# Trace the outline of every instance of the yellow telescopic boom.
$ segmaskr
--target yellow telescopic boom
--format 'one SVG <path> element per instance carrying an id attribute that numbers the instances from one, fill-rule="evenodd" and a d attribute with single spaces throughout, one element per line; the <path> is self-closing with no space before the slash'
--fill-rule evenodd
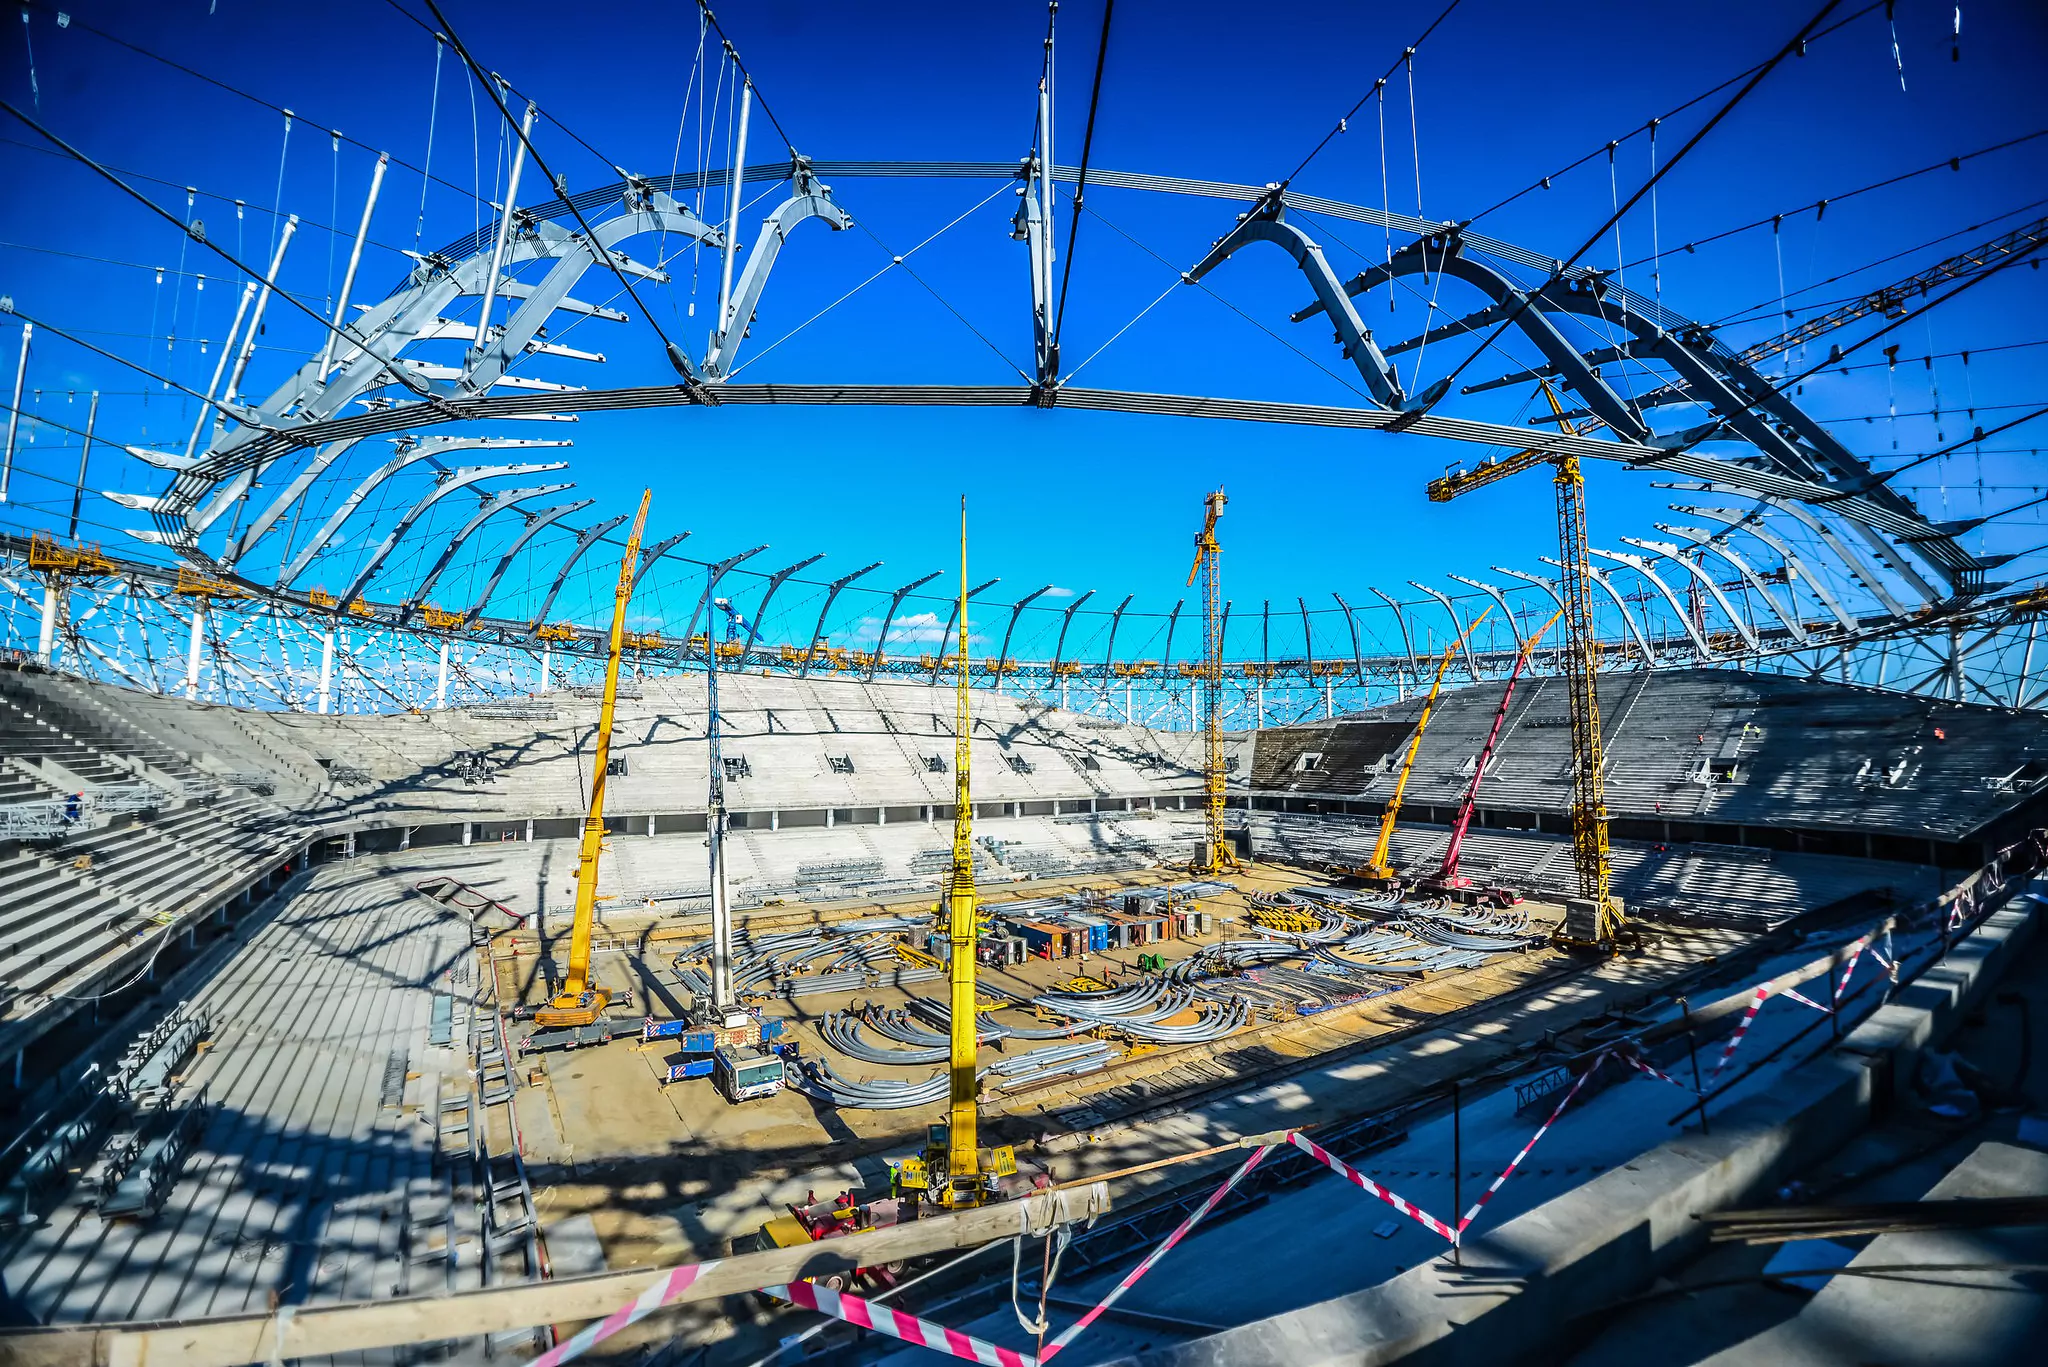
<path id="1" fill-rule="evenodd" d="M 592 984 L 590 973 L 591 945 L 600 851 L 604 832 L 604 796 L 627 606 L 633 590 L 641 539 L 652 491 L 645 491 L 623 557 L 611 625 L 605 680 L 595 741 L 589 807 L 581 833 L 576 901 L 566 976 L 560 993 L 534 1016 L 535 1023 L 546 1028 L 594 1025 L 609 1003 L 609 992 Z"/>
<path id="2" fill-rule="evenodd" d="M 1406 785 L 1419 751 L 1420 745 L 1445 674 L 1455 653 L 1490 612 L 1490 608 L 1484 611 L 1454 640 L 1447 646 L 1437 669 L 1391 797 L 1381 819 L 1373 856 L 1366 875 L 1375 879 L 1390 879 L 1395 875 L 1389 863 L 1391 839 Z"/>
<path id="3" fill-rule="evenodd" d="M 946 1205 L 973 1204 L 979 1201 L 983 1184 L 979 1170 L 977 1099 L 978 1036 L 976 990 L 976 893 L 972 845 L 971 744 L 967 607 L 966 514 L 962 496 L 960 536 L 961 565 L 956 680 L 955 813 L 952 866 L 948 886 L 947 911 L 950 954 L 950 1072 L 946 1185 L 937 1195 Z"/>

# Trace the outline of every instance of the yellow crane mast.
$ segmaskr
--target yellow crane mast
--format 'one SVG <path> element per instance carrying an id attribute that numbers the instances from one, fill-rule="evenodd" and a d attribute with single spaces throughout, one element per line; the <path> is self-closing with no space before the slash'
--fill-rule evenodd
<path id="1" fill-rule="evenodd" d="M 1228 499 L 1221 489 L 1207 495 L 1205 524 L 1195 539 L 1196 557 L 1187 582 L 1191 587 L 1199 576 L 1202 581 L 1204 652 L 1200 683 L 1204 753 L 1206 834 L 1203 848 L 1195 863 L 1196 872 L 1212 874 L 1237 867 L 1237 860 L 1228 845 L 1225 827 L 1226 771 L 1221 728 L 1223 664 L 1220 589 L 1220 548 L 1215 529 Z"/>
<path id="2" fill-rule="evenodd" d="M 970 683 L 968 655 L 966 501 L 962 495 L 960 515 L 960 566 L 956 684 L 955 805 L 952 865 L 945 893 L 950 952 L 950 1002 L 949 1105 L 945 1148 L 946 1180 L 934 1193 L 944 1205 L 969 1205 L 979 1201 L 983 1185 L 978 1158 L 977 1087 L 978 1042 L 976 987 L 977 918 L 972 836 Z"/>
<path id="3" fill-rule="evenodd" d="M 1455 639 L 1447 645 L 1438 666 L 1390 799 L 1382 814 L 1373 856 L 1364 873 L 1367 878 L 1384 881 L 1393 879 L 1396 875 L 1390 864 L 1391 838 L 1402 802 L 1402 798 L 1446 672 L 1456 652 L 1490 612 L 1490 608 L 1484 611 Z"/>
<path id="4" fill-rule="evenodd" d="M 590 975 L 591 943 L 600 852 L 604 833 L 604 798 L 627 605 L 633 589 L 641 539 L 651 496 L 649 489 L 644 494 L 626 546 L 615 596 L 603 692 L 594 748 L 589 807 L 581 833 L 576 900 L 566 975 L 559 993 L 534 1015 L 535 1024 L 547 1028 L 594 1025 L 609 1003 L 609 992 L 593 983 Z"/>
<path id="5" fill-rule="evenodd" d="M 1589 947 L 1611 944 L 1624 921 L 1623 910 L 1611 891 L 1611 869 L 1604 790 L 1604 754 L 1597 690 L 1598 650 L 1591 593 L 1592 584 L 1583 475 L 1577 454 L 1529 448 L 1469 471 L 1461 471 L 1431 482 L 1426 492 L 1431 501 L 1445 502 L 1543 462 L 1554 466 L 1566 647 L 1564 657 L 1570 712 L 1574 780 L 1572 812 L 1574 864 L 1581 897 L 1579 906 L 1568 907 L 1564 939 Z M 1548 379 L 1539 382 L 1562 435 L 1584 435 L 1595 424 L 1573 429 Z"/>

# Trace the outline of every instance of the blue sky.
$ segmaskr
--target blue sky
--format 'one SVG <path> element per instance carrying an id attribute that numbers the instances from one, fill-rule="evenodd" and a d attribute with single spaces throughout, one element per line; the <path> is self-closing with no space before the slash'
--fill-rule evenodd
<path id="1" fill-rule="evenodd" d="M 1021 593 L 1047 583 L 1158 608 L 1180 597 L 1203 491 L 1225 485 L 1228 592 L 1241 603 L 1391 590 L 1498 563 L 1534 570 L 1555 542 L 1547 484 L 1538 478 L 1439 507 L 1421 484 L 1479 449 L 1405 437 L 1071 412 L 748 408 L 592 416 L 575 425 L 572 477 L 610 508 L 654 484 L 656 533 L 693 528 L 692 550 L 711 559 L 766 541 L 769 568 L 821 551 L 817 580 L 881 559 L 884 588 L 950 565 L 954 500 L 964 490 L 974 512 L 974 574 Z M 1659 186 L 1655 209 L 1663 301 L 1697 319 L 1754 318 L 1722 334 L 1740 344 L 1774 332 L 1779 260 L 1796 303 L 1833 303 L 2048 211 L 2048 137 L 1783 221 L 1687 252 L 1685 242 L 2048 127 L 2048 15 L 2025 1 L 1965 5 L 1960 62 L 1951 61 L 1952 5 L 1898 5 L 1899 70 L 1881 7 L 1787 61 Z M 293 291 L 321 308 L 341 270 L 372 156 L 357 145 L 330 152 L 329 127 L 418 167 L 425 160 L 436 51 L 417 0 L 301 7 L 204 0 L 86 3 L 66 30 L 46 5 L 7 28 L 4 94 L 182 215 L 188 184 L 210 235 L 258 261 L 272 237 L 272 202 L 307 219 L 285 274 Z M 1414 58 L 1412 120 L 1405 72 L 1387 88 L 1385 179 L 1390 208 L 1429 217 L 1463 220 L 1770 54 L 1811 11 L 1770 4 L 1577 3 L 1567 8 L 1466 0 Z M 847 179 L 834 192 L 862 227 L 836 235 L 810 223 L 791 239 L 767 291 L 740 380 L 1009 383 L 1031 362 L 1025 260 L 1002 181 Z M 1442 5 L 1125 3 L 1111 33 L 1093 155 L 1096 167 L 1262 184 L 1290 171 Z M 879 6 L 788 2 L 723 5 L 718 15 L 797 149 L 818 159 L 1013 161 L 1028 151 L 1046 10 L 1039 3 Z M 1319 325 L 1286 322 L 1308 291 L 1278 251 L 1246 252 L 1196 290 L 1168 286 L 1232 221 L 1228 202 L 1095 189 L 1080 231 L 1064 342 L 1070 367 L 1170 292 L 1075 379 L 1076 385 L 1357 405 L 1347 371 Z M 151 362 L 203 387 L 236 293 L 219 260 L 184 251 L 207 288 L 155 284 L 153 266 L 177 268 L 181 238 L 12 121 L 0 133 L 0 289 L 26 310 L 130 357 L 178 317 L 179 344 Z M 541 150 L 576 190 L 608 180 L 605 162 L 652 174 L 697 164 L 694 122 L 679 123 L 698 48 L 696 8 L 678 3 L 583 9 L 450 0 L 448 14 L 478 57 L 542 106 Z M 1890 336 L 1908 363 L 1816 377 L 1801 402 L 1880 467 L 1968 432 L 1954 410 L 1973 400 L 1986 427 L 2043 398 L 2045 276 L 2021 267 Z M 114 364 L 50 341 L 29 371 L 37 415 L 81 425 L 85 390 L 105 389 L 102 436 L 182 442 L 195 410 Z M 2011 505 L 2041 484 L 2047 425 L 1913 475 L 1911 493 L 1940 516 Z M 388 290 L 408 266 L 396 248 L 431 247 L 472 230 L 474 201 L 422 181 L 394 166 L 376 217 L 361 288 Z M 1609 165 L 1602 158 L 1480 219 L 1476 229 L 1553 256 L 1571 252 L 1610 212 Z M 503 136 L 494 109 L 466 83 L 452 52 L 442 59 L 432 158 L 437 177 L 493 182 Z M 1373 104 L 1293 182 L 1298 190 L 1377 206 L 1384 172 Z M 1069 0 L 1059 18 L 1058 158 L 1078 161 L 1102 8 Z M 533 373 L 598 386 L 669 379 L 650 329 L 638 321 L 582 327 L 564 341 L 607 353 L 602 368 L 564 363 Z M 10 523 L 40 525 L 37 504 L 67 506 L 77 447 L 51 428 L 32 430 Z M 709 255 L 646 295 L 656 320 L 696 352 L 717 287 Z M 1645 478 L 1602 468 L 1593 475 L 1594 531 L 1645 533 L 1664 501 Z M 297 112 L 280 177 L 281 117 L 82 30 L 85 24 Z M 1309 221 L 1343 276 L 1383 249 L 1363 224 Z M 985 197 L 988 201 L 910 259 L 924 283 L 892 270 L 764 355 L 768 345 Z M 1652 209 L 1647 200 L 1620 228 L 1628 285 L 1651 293 Z M 313 344 L 309 324 L 277 309 L 252 386 Z M 1364 315 L 1384 339 L 1420 330 L 1422 299 L 1372 297 Z M 1617 148 L 1612 193 L 1626 198 L 1649 172 L 1647 138 Z M 2048 537 L 2024 520 L 1980 534 L 1989 550 L 2024 551 Z M 1658 156 L 1670 158 L 1720 96 L 1659 127 Z M 1454 399 L 1447 412 L 1514 421 L 1520 396 Z M 94 486 L 144 488 L 144 471 L 97 460 Z M 136 516 L 94 499 L 86 512 L 109 540 Z M 757 116 L 749 160 L 769 160 L 778 140 Z M 1615 265 L 1612 234 L 1583 260 Z M 11 381 L 16 340 L 6 329 L 0 366 Z M 1467 382 L 1511 368 L 1482 358 Z"/>

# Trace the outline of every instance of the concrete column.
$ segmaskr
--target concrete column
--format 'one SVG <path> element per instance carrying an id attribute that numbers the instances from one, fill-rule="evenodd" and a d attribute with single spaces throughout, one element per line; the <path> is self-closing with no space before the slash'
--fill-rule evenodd
<path id="1" fill-rule="evenodd" d="M 1059 687 L 1059 705 L 1063 711 L 1068 708 L 1069 696 L 1069 681 L 1062 676 Z"/>
<path id="2" fill-rule="evenodd" d="M 1333 719 L 1333 685 L 1327 678 L 1323 685 L 1323 710 L 1325 719 Z"/>
<path id="3" fill-rule="evenodd" d="M 835 810 L 828 807 L 825 811 L 825 825 L 828 830 L 835 826 Z"/>
<path id="4" fill-rule="evenodd" d="M 400 831 L 400 850 L 409 850 L 411 842 L 412 828 L 408 826 L 401 826 Z M 529 820 L 529 840 L 531 837 L 531 824 Z"/>
<path id="5" fill-rule="evenodd" d="M 189 644 L 184 693 L 187 700 L 194 700 L 197 695 L 201 652 L 207 608 L 204 599 L 195 599 Z"/>
<path id="6" fill-rule="evenodd" d="M 551 643 L 544 643 L 540 661 L 537 693 L 545 695 L 550 689 Z"/>
<path id="7" fill-rule="evenodd" d="M 651 838 L 655 833 L 655 815 L 649 814 L 646 818 L 645 834 Z M 528 838 L 530 839 L 530 822 L 528 822 L 529 828 Z"/>
<path id="8" fill-rule="evenodd" d="M 352 859 L 357 855 L 357 832 L 351 831 L 346 834 L 345 839 L 344 857 Z"/>
<path id="9" fill-rule="evenodd" d="M 467 846 L 471 844 L 474 830 L 473 823 L 464 820 L 462 824 L 462 845 Z"/>
<path id="10" fill-rule="evenodd" d="M 524 838 L 526 842 L 531 843 L 534 839 L 534 820 L 529 818 L 525 820 Z M 652 818 L 650 818 L 649 834 L 653 834 Z"/>
<path id="11" fill-rule="evenodd" d="M 331 711 L 335 641 L 334 630 L 330 627 L 323 635 L 323 643 L 317 709 L 320 714 L 327 714 Z"/>
<path id="12" fill-rule="evenodd" d="M 53 665 L 56 634 L 56 626 L 60 597 L 63 592 L 59 587 L 63 576 L 52 574 L 46 582 L 41 614 L 37 653 L 37 660 L 46 667 Z"/>
<path id="13" fill-rule="evenodd" d="M 779 819 L 780 815 L 779 810 L 770 810 L 770 831 L 779 831 Z"/>
<path id="14" fill-rule="evenodd" d="M 435 705 L 436 709 L 445 708 L 447 695 L 450 643 L 445 640 L 440 644 Z"/>
<path id="15" fill-rule="evenodd" d="M 887 811 L 886 806 L 877 806 L 877 825 L 887 825 Z"/>

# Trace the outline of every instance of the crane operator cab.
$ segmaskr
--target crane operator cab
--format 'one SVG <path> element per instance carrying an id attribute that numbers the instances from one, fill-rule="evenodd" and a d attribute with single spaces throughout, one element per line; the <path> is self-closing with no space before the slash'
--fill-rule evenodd
<path id="1" fill-rule="evenodd" d="M 745 1046 L 721 1046 L 713 1052 L 713 1083 L 731 1104 L 775 1095 L 784 1088 L 784 1065 L 781 1056 Z"/>

